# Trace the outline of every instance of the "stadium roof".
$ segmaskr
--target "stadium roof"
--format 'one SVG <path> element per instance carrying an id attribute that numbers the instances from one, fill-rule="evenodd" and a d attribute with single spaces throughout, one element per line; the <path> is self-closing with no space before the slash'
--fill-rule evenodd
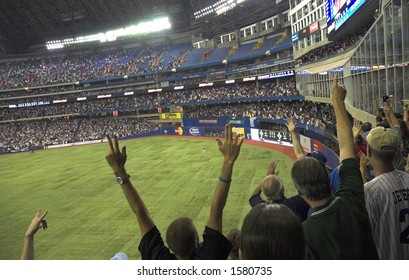
<path id="1" fill-rule="evenodd" d="M 49 40 L 61 39 L 71 36 L 82 36 L 118 28 L 165 15 L 169 17 L 172 24 L 172 28 L 175 32 L 197 28 L 207 37 L 227 31 L 233 30 L 277 13 L 288 7 L 288 1 L 270 0 L 249 0 L 222 16 L 216 16 L 204 18 L 199 21 L 194 19 L 193 12 L 213 3 L 217 0 L 76 0 L 2 0 L 0 12 L 0 56 L 2 44 L 7 54 L 25 53 L 29 51 L 28 46 L 43 44 Z"/>

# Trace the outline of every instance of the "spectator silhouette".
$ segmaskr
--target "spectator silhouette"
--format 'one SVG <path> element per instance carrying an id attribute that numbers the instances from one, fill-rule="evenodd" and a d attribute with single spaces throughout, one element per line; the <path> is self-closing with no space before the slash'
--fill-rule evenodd
<path id="1" fill-rule="evenodd" d="M 324 165 L 327 163 L 327 159 L 325 155 L 321 152 L 315 150 L 304 155 L 304 150 L 300 142 L 297 137 L 296 132 L 295 134 L 296 125 L 293 117 L 289 117 L 286 122 L 286 125 L 292 137 L 293 147 L 294 152 L 297 158 L 297 159 L 301 158 L 305 156 L 316 158 L 316 159 L 321 161 Z M 327 167 L 329 172 L 331 172 L 331 169 Z"/>
<path id="2" fill-rule="evenodd" d="M 289 208 L 281 204 L 272 204 L 262 203 L 252 208 L 244 220 L 241 231 L 241 240 L 239 253 L 240 259 L 253 260 L 266 260 L 301 259 L 305 259 L 306 255 L 305 246 L 305 239 L 302 227 L 299 220 Z"/>
<path id="3" fill-rule="evenodd" d="M 394 158 L 399 149 L 399 135 L 392 129 L 388 129 L 381 127 L 376 127 L 370 131 L 367 137 L 367 141 L 368 145 L 367 150 L 368 158 L 374 170 L 375 178 L 366 184 L 364 189 L 366 205 L 371 223 L 372 230 L 380 259 L 392 260 L 397 259 L 409 259 L 409 235 L 404 233 L 409 226 L 409 219 L 405 216 L 409 215 L 409 194 L 408 190 L 409 182 L 409 174 L 403 171 L 394 169 Z"/>
<path id="4" fill-rule="evenodd" d="M 291 197 L 287 199 L 284 194 L 284 185 L 280 178 L 277 176 L 279 172 L 275 170 L 277 165 L 273 159 L 268 168 L 267 175 L 263 180 L 262 183 L 257 186 L 254 190 L 249 200 L 251 207 L 254 207 L 259 204 L 264 203 L 277 203 L 282 204 L 286 206 L 296 214 L 301 221 L 304 221 L 307 217 L 308 212 L 310 207 L 302 198 L 299 194 Z M 263 193 L 267 200 L 263 200 L 261 197 L 261 193 Z"/>
<path id="5" fill-rule="evenodd" d="M 166 237 L 169 248 L 165 246 L 160 233 L 149 213 L 141 197 L 131 182 L 130 177 L 125 169 L 125 165 L 127 158 L 126 147 L 119 148 L 118 141 L 116 135 L 112 138 L 107 136 L 109 144 L 109 150 L 106 159 L 113 171 L 131 208 L 135 214 L 137 219 L 142 237 L 139 248 L 143 260 L 153 259 L 227 259 L 233 245 L 223 236 L 222 231 L 223 211 L 229 191 L 234 164 L 239 154 L 243 139 L 240 135 L 233 136 L 232 128 L 232 124 L 226 124 L 224 141 L 217 139 L 219 149 L 224 158 L 218 182 L 215 189 L 209 215 L 203 236 L 204 241 L 199 245 L 197 231 L 191 219 L 187 217 L 182 217 L 175 220 L 170 224 L 167 230 Z"/>
<path id="6" fill-rule="evenodd" d="M 303 224 L 309 257 L 313 259 L 377 259 L 378 257 L 371 230 L 368 214 L 365 208 L 363 185 L 357 160 L 355 154 L 351 125 L 347 115 L 344 101 L 346 94 L 346 89 L 338 84 L 337 75 L 334 80 L 331 92 L 331 98 L 336 116 L 341 165 L 339 169 L 339 174 L 341 183 L 335 197 L 331 192 L 328 172 L 323 163 L 312 157 L 303 157 L 297 160 L 292 167 L 291 176 L 295 186 L 301 196 L 312 208 L 311 215 Z"/>

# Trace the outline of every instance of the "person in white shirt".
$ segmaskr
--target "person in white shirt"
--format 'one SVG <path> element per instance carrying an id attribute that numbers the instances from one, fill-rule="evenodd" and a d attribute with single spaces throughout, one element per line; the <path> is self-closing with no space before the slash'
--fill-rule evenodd
<path id="1" fill-rule="evenodd" d="M 405 172 L 395 169 L 393 162 L 394 157 L 399 148 L 399 141 L 398 134 L 392 129 L 381 127 L 376 127 L 371 130 L 366 139 L 368 144 L 367 149 L 367 156 L 373 168 L 376 177 L 364 185 L 365 201 L 371 224 L 372 231 L 377 249 L 378 253 L 380 259 L 392 260 L 399 259 L 409 259 L 409 174 Z"/>

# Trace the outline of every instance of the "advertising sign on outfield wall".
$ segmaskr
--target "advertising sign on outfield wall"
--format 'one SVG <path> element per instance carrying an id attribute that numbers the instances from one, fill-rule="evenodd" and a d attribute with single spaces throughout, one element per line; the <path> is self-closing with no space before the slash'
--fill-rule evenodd
<path id="1" fill-rule="evenodd" d="M 181 127 L 169 127 L 163 126 L 162 129 L 162 134 L 165 135 L 174 135 L 193 136 L 205 136 L 205 129 L 202 127 L 196 127 L 184 126 L 183 128 Z"/>
<path id="2" fill-rule="evenodd" d="M 290 142 L 282 140 L 285 139 L 281 136 L 283 132 L 276 131 L 264 130 L 254 129 L 250 129 L 251 133 L 251 139 L 257 141 L 261 141 L 269 143 L 278 144 L 288 146 L 293 146 Z"/>
<path id="3" fill-rule="evenodd" d="M 321 143 L 308 137 L 299 134 L 301 144 L 305 152 L 305 153 L 310 152 L 314 150 L 318 150 L 322 152 L 327 158 L 327 163 L 331 168 L 335 168 L 339 163 L 339 159 L 336 153 Z M 268 136 L 272 135 L 276 135 L 280 132 L 269 133 L 269 131 L 256 129 L 251 129 L 251 140 L 260 141 L 276 144 L 288 146 L 292 146 L 292 143 L 284 141 L 274 140 Z M 315 146 L 318 149 L 314 149 Z"/>

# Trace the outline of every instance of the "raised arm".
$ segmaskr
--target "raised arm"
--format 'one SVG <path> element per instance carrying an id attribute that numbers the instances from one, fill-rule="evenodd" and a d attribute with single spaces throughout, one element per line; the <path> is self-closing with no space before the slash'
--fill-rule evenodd
<path id="1" fill-rule="evenodd" d="M 408 129 L 409 129 L 409 111 L 408 113 L 409 108 L 409 104 L 404 101 L 404 111 L 403 120 L 405 123 Z"/>
<path id="2" fill-rule="evenodd" d="M 302 157 L 304 157 L 304 151 L 299 141 L 295 132 L 296 125 L 295 124 L 294 119 L 295 118 L 291 117 L 287 119 L 287 121 L 286 125 L 292 137 L 293 147 L 294 152 L 297 158 L 298 159 Z"/>
<path id="3" fill-rule="evenodd" d="M 340 154 L 340 159 L 341 163 L 344 159 L 351 158 L 355 158 L 354 145 L 353 137 L 352 133 L 351 124 L 348 118 L 347 112 L 344 101 L 347 93 L 346 88 L 338 84 L 338 76 L 335 76 L 332 87 L 331 94 L 331 99 L 335 113 L 336 119 L 336 125 L 338 137 Z"/>
<path id="4" fill-rule="evenodd" d="M 361 151 L 359 153 L 360 171 L 363 183 L 365 184 L 367 181 L 365 172 L 368 164 L 368 160 L 366 155 Z"/>
<path id="5" fill-rule="evenodd" d="M 259 183 L 253 191 L 251 195 L 251 197 L 256 196 L 260 196 L 262 191 L 261 187 L 262 187 L 261 183 Z"/>
<path id="6" fill-rule="evenodd" d="M 231 123 L 225 126 L 225 138 L 223 143 L 220 139 L 216 139 L 220 150 L 224 157 L 221 169 L 219 180 L 216 186 L 214 193 L 209 216 L 207 222 L 207 227 L 211 228 L 220 232 L 222 232 L 222 225 L 223 209 L 224 209 L 229 191 L 232 176 L 234 164 L 240 152 L 240 149 L 243 142 L 244 138 L 237 134 L 233 136 Z"/>
<path id="7" fill-rule="evenodd" d="M 34 236 L 38 230 L 39 229 L 41 228 L 46 229 L 48 226 L 46 221 L 45 218 L 48 212 L 48 211 L 43 212 L 42 214 L 40 209 L 39 209 L 36 214 L 36 215 L 32 220 L 25 234 L 24 241 L 24 245 L 21 260 L 33 260 L 35 259 L 34 248 Z"/>
<path id="8" fill-rule="evenodd" d="M 391 128 L 394 126 L 399 126 L 400 128 L 400 123 L 399 121 L 396 117 L 392 109 L 392 108 L 389 103 L 385 102 L 384 109 L 385 117 Z"/>
<path id="9" fill-rule="evenodd" d="M 278 175 L 279 173 L 279 171 L 276 171 L 277 164 L 273 159 L 272 161 L 269 165 L 267 171 L 267 175 Z M 262 191 L 261 187 L 262 185 L 260 184 L 262 183 L 258 184 L 251 195 L 251 197 L 255 196 L 259 196 L 260 195 Z"/>
<path id="10" fill-rule="evenodd" d="M 355 143 L 357 142 L 358 136 L 361 132 L 362 130 L 361 128 L 361 124 L 359 120 L 355 119 L 354 120 L 354 121 L 352 129 L 353 136 L 354 142 Z"/>
<path id="11" fill-rule="evenodd" d="M 389 124 L 391 128 L 397 136 L 398 138 L 398 150 L 395 155 L 393 162 L 394 168 L 400 170 L 404 170 L 405 162 L 405 160 L 401 152 L 402 134 L 400 123 L 398 119 L 396 117 L 390 105 L 390 103 L 385 103 L 384 110 L 386 119 Z"/>
<path id="12" fill-rule="evenodd" d="M 107 154 L 106 159 L 108 163 L 112 169 L 114 174 L 117 178 L 118 183 L 120 183 L 124 195 L 127 200 L 130 207 L 135 214 L 137 219 L 142 237 L 148 232 L 155 226 L 154 222 L 151 218 L 147 209 L 142 199 L 137 191 L 131 182 L 130 177 L 126 171 L 125 164 L 127 159 L 126 146 L 122 147 L 122 152 L 119 148 L 117 137 L 115 135 L 111 140 L 111 136 L 107 136 L 109 144 L 109 149 Z"/>

